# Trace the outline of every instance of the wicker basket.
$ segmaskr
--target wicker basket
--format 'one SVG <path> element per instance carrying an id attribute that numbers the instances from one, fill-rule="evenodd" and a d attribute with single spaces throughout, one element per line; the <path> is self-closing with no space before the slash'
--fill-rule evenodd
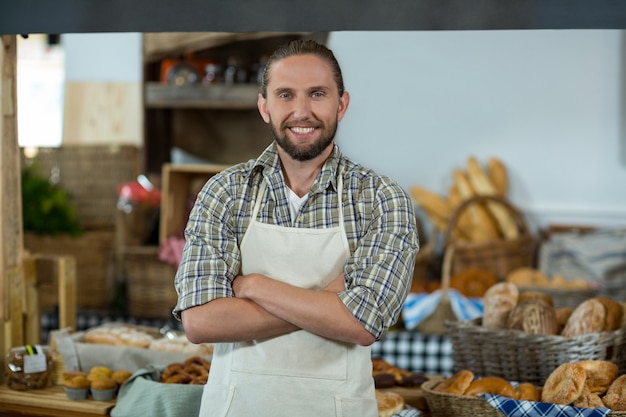
<path id="1" fill-rule="evenodd" d="M 433 391 L 433 388 L 441 381 L 437 380 L 430 380 L 421 385 L 421 387 L 427 402 L 432 417 L 502 417 L 505 415 L 494 408 L 482 397 L 473 397 L 444 393 Z"/>
<path id="2" fill-rule="evenodd" d="M 421 387 L 423 393 L 426 399 L 432 417 L 506 417 L 506 415 L 490 405 L 484 397 L 472 397 L 432 391 L 440 381 L 436 380 L 431 380 L 424 383 Z M 526 416 L 537 415 L 521 407 L 511 411 L 511 415 L 519 415 Z M 616 411 L 612 411 L 607 415 L 610 417 L 621 417 L 626 416 L 626 412 Z M 582 415 L 572 409 L 571 412 L 565 410 L 561 415 L 566 416 L 575 415 Z"/>
<path id="3" fill-rule="evenodd" d="M 455 255 L 451 270 L 452 275 L 469 268 L 474 267 L 491 272 L 500 280 L 504 280 L 509 272 L 519 267 L 534 266 L 537 245 L 536 240 L 532 235 L 522 214 L 510 203 L 504 197 L 481 195 L 466 200 L 455 210 L 448 223 L 443 245 L 445 248 L 451 245 L 455 246 Z M 513 216 L 520 231 L 519 237 L 514 239 L 504 239 L 485 242 L 475 242 L 457 241 L 453 239 L 452 234 L 456 227 L 462 213 L 472 204 L 483 204 L 490 202 L 496 202 L 503 205 Z"/>
<path id="4" fill-rule="evenodd" d="M 480 319 L 446 322 L 448 330 L 447 335 L 451 340 L 455 370 L 468 369 L 478 376 L 497 376 L 512 381 L 522 381 L 542 385 L 553 370 L 563 363 L 582 360 L 609 360 L 619 365 L 620 375 L 626 371 L 626 350 L 624 346 L 626 335 L 626 328 L 610 332 L 595 333 L 569 338 L 556 335 L 542 335 L 530 334 L 516 330 L 487 328 L 482 326 Z"/>

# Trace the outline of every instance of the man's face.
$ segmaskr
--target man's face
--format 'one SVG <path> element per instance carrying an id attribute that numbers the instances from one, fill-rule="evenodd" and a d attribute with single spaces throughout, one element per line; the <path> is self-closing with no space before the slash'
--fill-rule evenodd
<path id="1" fill-rule="evenodd" d="M 266 99 L 259 95 L 258 108 L 265 122 L 270 125 L 277 143 L 291 158 L 300 161 L 310 160 L 318 156 L 331 145 L 335 135 L 338 122 L 343 118 L 349 102 L 349 93 L 344 93 L 343 97 L 339 97 L 331 68 L 324 60 L 313 55 L 290 56 L 272 64 Z"/>

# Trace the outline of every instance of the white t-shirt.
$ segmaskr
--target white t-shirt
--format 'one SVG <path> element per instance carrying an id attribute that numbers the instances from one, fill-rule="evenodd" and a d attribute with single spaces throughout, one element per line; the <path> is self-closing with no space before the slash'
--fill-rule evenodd
<path id="1" fill-rule="evenodd" d="M 295 222 L 296 217 L 302 205 L 307 198 L 308 197 L 308 193 L 301 197 L 300 197 L 288 187 L 286 189 L 288 194 L 290 214 L 291 214 L 292 223 Z"/>

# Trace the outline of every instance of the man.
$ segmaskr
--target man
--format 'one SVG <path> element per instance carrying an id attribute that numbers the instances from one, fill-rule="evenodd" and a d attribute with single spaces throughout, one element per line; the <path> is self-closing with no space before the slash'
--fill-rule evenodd
<path id="1" fill-rule="evenodd" d="M 396 322 L 410 285 L 418 243 L 413 206 L 409 197 L 395 182 L 343 157 L 334 141 L 337 126 L 348 108 L 350 97 L 344 89 L 341 71 L 332 51 L 313 41 L 295 41 L 277 50 L 268 60 L 258 100 L 259 112 L 274 134 L 275 141 L 255 160 L 234 166 L 211 178 L 199 194 L 186 229 L 186 244 L 175 282 L 180 299 L 173 314 L 181 318 L 187 337 L 194 343 L 212 342 L 216 344 L 209 378 L 202 397 L 201 416 L 329 416 L 374 417 L 378 415 L 374 392 L 370 345 L 384 335 L 389 326 Z"/>

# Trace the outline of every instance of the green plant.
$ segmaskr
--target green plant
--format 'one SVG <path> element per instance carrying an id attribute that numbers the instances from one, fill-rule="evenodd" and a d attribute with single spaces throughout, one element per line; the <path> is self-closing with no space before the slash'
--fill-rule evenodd
<path id="1" fill-rule="evenodd" d="M 72 203 L 70 194 L 57 185 L 51 183 L 39 171 L 37 165 L 34 163 L 23 168 L 21 174 L 22 200 L 23 227 L 25 231 L 51 235 L 62 234 L 69 234 L 75 236 L 82 234 L 83 230 L 77 218 L 75 207 Z"/>

